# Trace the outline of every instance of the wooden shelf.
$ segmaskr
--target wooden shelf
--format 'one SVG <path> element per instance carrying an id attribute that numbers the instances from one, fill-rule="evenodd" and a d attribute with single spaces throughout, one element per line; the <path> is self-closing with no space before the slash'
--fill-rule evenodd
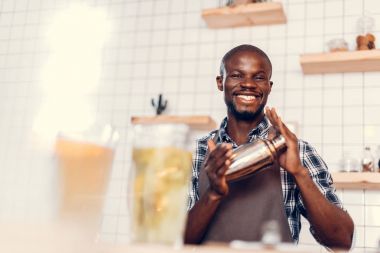
<path id="1" fill-rule="evenodd" d="M 344 72 L 359 72 L 376 71 L 380 71 L 380 50 L 363 50 L 361 51 L 356 51 L 334 52 L 328 53 L 306 54 L 300 56 L 300 61 L 302 68 L 304 74 L 337 73 Z"/>
<path id="2" fill-rule="evenodd" d="M 211 9 L 206 9 L 202 11 L 202 17 L 206 23 L 209 28 L 226 28 L 231 27 L 250 26 L 257 25 L 280 24 L 286 23 L 286 17 L 281 3 L 271 2 L 267 2 L 263 3 L 255 3 L 245 4 L 228 7 L 217 8 Z"/>
<path id="3" fill-rule="evenodd" d="M 133 116 L 131 119 L 132 124 L 146 124 L 169 123 L 182 123 L 186 124 L 190 126 L 190 128 L 198 130 L 211 130 L 216 129 L 216 124 L 214 120 L 209 116 L 205 116 L 201 115 L 197 116 L 184 116 L 164 115 L 160 115 L 158 116 L 143 116 L 139 117 Z"/>
<path id="4" fill-rule="evenodd" d="M 336 173 L 332 173 L 332 177 L 334 182 L 334 186 L 339 189 L 376 189 L 380 190 L 380 173 L 376 172 L 369 172 L 365 173 L 361 172 L 338 172 Z"/>

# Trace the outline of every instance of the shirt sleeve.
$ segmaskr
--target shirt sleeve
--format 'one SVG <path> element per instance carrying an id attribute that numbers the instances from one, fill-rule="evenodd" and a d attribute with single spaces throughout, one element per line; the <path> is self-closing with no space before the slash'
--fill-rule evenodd
<path id="1" fill-rule="evenodd" d="M 342 209 L 343 209 L 343 205 L 336 194 L 336 191 L 333 185 L 333 181 L 330 173 L 326 164 L 322 158 L 317 152 L 309 143 L 299 140 L 299 146 L 301 159 L 303 166 L 307 168 L 312 179 L 321 193 L 325 196 L 328 201 Z M 297 204 L 300 211 L 303 216 L 307 217 L 307 212 L 304 206 L 302 199 L 301 194 L 299 194 Z"/>
<path id="2" fill-rule="evenodd" d="M 336 194 L 336 190 L 333 186 L 333 181 L 330 173 L 326 164 L 322 158 L 312 146 L 306 142 L 299 140 L 299 146 L 301 159 L 303 166 L 307 168 L 312 179 L 320 191 L 325 197 L 329 202 L 344 210 L 343 206 L 341 202 Z M 298 197 L 297 206 L 303 216 L 307 219 L 307 211 L 303 203 L 302 198 L 299 192 Z M 320 242 L 319 238 L 316 235 L 312 226 L 310 226 L 309 230 L 316 240 Z"/>
<path id="3" fill-rule="evenodd" d="M 196 149 L 193 155 L 192 172 L 191 180 L 189 184 L 189 189 L 188 206 L 188 210 L 190 210 L 199 199 L 199 173 L 207 152 L 207 139 L 209 138 L 204 138 L 196 141 Z"/>

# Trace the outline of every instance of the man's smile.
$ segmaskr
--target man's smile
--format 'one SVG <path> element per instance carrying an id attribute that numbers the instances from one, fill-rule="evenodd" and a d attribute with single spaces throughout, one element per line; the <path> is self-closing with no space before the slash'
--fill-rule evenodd
<path id="1" fill-rule="evenodd" d="M 247 103 L 257 101 L 262 98 L 262 95 L 257 93 L 239 93 L 234 95 L 236 97 L 241 101 L 245 103 Z"/>

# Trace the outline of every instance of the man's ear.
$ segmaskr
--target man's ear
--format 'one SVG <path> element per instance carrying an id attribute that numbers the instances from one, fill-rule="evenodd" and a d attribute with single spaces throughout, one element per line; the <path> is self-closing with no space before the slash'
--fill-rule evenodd
<path id="1" fill-rule="evenodd" d="M 223 76 L 217 76 L 216 78 L 217 86 L 220 91 L 223 91 Z"/>
<path id="2" fill-rule="evenodd" d="M 273 81 L 270 81 L 270 85 L 272 88 L 273 84 Z"/>

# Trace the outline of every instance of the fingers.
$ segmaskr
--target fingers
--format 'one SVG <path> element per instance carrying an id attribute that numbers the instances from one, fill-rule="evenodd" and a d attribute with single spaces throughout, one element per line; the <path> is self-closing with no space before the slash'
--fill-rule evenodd
<path id="1" fill-rule="evenodd" d="M 277 131 L 276 130 L 273 126 L 269 128 L 268 133 L 268 138 L 269 140 L 273 140 L 277 135 Z"/>
<path id="2" fill-rule="evenodd" d="M 278 131 L 285 137 L 287 136 L 289 137 L 292 135 L 294 135 L 287 127 L 282 121 L 281 117 L 279 116 L 278 115 L 275 109 L 276 108 L 271 108 L 271 110 L 268 106 L 266 109 L 266 114 L 268 118 L 271 123 L 275 128 Z"/>
<path id="3" fill-rule="evenodd" d="M 216 148 L 216 145 L 212 139 L 209 139 L 207 142 L 208 148 L 210 153 L 211 152 Z"/>
<path id="4" fill-rule="evenodd" d="M 226 170 L 230 164 L 231 163 L 232 151 L 232 144 L 223 143 L 222 144 L 215 146 L 215 147 L 211 152 L 211 148 L 210 151 L 209 156 L 207 161 L 207 165 L 209 172 L 223 175 Z"/>
<path id="5" fill-rule="evenodd" d="M 276 110 L 272 107 L 271 109 L 267 107 L 265 112 L 268 118 L 271 123 L 275 128 L 278 131 L 283 135 L 287 143 L 288 148 L 294 147 L 295 149 L 297 146 L 297 140 L 298 140 L 295 134 L 289 130 L 285 124 L 283 123 L 281 119 L 277 114 Z"/>
<path id="6" fill-rule="evenodd" d="M 209 151 L 210 151 L 206 160 L 205 165 L 205 169 L 210 183 L 210 187 L 211 191 L 221 196 L 225 196 L 228 192 L 228 186 L 226 180 L 225 174 L 229 167 L 231 163 L 233 153 L 232 148 L 232 144 L 224 143 L 217 145 L 212 141 L 208 141 Z"/>

